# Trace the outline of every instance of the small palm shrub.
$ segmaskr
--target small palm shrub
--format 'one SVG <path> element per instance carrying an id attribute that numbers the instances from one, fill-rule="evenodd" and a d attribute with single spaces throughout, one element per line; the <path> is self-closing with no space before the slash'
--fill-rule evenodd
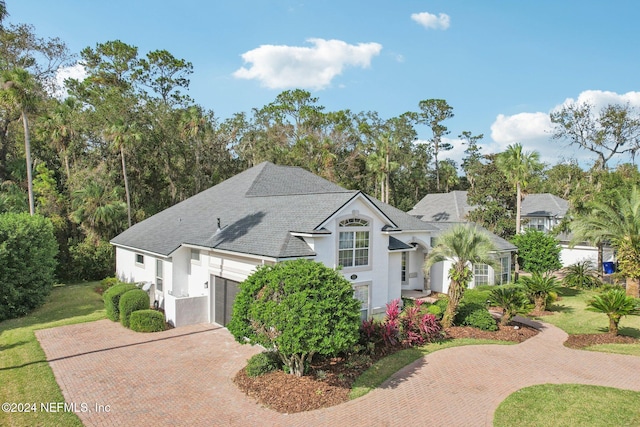
<path id="1" fill-rule="evenodd" d="M 503 309 L 503 315 L 500 323 L 507 326 L 514 316 L 518 314 L 525 314 L 530 311 L 531 307 L 529 299 L 525 293 L 520 289 L 512 286 L 508 287 L 500 286 L 493 289 L 489 297 L 492 304 Z"/>
<path id="2" fill-rule="evenodd" d="M 144 309 L 142 310 L 138 310 L 131 313 L 129 321 L 129 326 L 131 330 L 138 332 L 157 332 L 165 330 L 165 319 L 163 314 L 159 311 L 148 309 Z"/>
<path id="3" fill-rule="evenodd" d="M 635 299 L 626 295 L 625 291 L 621 289 L 613 289 L 594 296 L 592 300 L 588 303 L 588 310 L 605 314 L 609 317 L 609 324 L 608 333 L 612 335 L 618 335 L 618 326 L 622 317 L 628 315 L 640 315 L 640 303 Z"/>
<path id="4" fill-rule="evenodd" d="M 150 305 L 150 299 L 148 294 L 140 288 L 136 288 L 124 293 L 120 298 L 119 303 L 120 320 L 123 326 L 129 327 L 131 314 L 135 311 L 149 309 Z"/>
<path id="5" fill-rule="evenodd" d="M 461 306 L 454 320 L 456 326 L 469 326 L 488 331 L 496 331 L 498 328 L 495 320 L 484 305 L 476 303 L 470 303 Z"/>
<path id="6" fill-rule="evenodd" d="M 273 351 L 265 351 L 255 355 L 248 360 L 246 368 L 246 374 L 250 377 L 255 377 L 266 374 L 266 373 L 282 369 L 283 363 L 277 353 Z"/>
<path id="7" fill-rule="evenodd" d="M 105 305 L 106 314 L 109 319 L 116 322 L 120 320 L 120 316 L 119 303 L 121 296 L 125 293 L 131 290 L 136 289 L 135 285 L 127 283 L 115 284 L 103 293 L 103 298 Z"/>
<path id="8" fill-rule="evenodd" d="M 598 276 L 598 272 L 592 261 L 588 260 L 581 261 L 564 268 L 565 277 L 562 280 L 563 284 L 568 287 L 582 289 L 590 289 L 600 287 L 602 284 Z"/>
<path id="9" fill-rule="evenodd" d="M 538 273 L 534 273 L 529 277 L 522 277 L 520 280 L 523 287 L 528 296 L 535 305 L 535 311 L 539 313 L 546 311 L 546 304 L 548 295 L 552 292 L 557 292 L 559 288 L 558 282 L 556 278 L 550 275 L 545 275 Z"/>

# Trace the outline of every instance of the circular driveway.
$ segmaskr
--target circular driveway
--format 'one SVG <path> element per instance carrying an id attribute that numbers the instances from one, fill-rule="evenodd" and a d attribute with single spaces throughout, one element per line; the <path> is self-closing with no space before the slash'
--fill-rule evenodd
<path id="1" fill-rule="evenodd" d="M 198 426 L 363 426 L 420 425 L 473 426 L 492 425 L 494 411 L 503 399 L 522 387 L 547 383 L 573 383 L 606 386 L 640 391 L 640 357 L 575 350 L 562 346 L 567 334 L 553 325 L 539 324 L 542 333 L 518 345 L 487 345 L 456 347 L 435 352 L 402 369 L 379 388 L 360 398 L 337 406 L 304 413 L 282 414 L 262 407 L 235 387 L 231 379 L 259 349 L 236 343 L 226 329 L 206 324 L 183 327 L 152 334 L 136 333 L 108 320 L 35 331 L 67 403 L 86 404 L 90 411 L 78 413 L 85 426 L 119 426 L 142 425 L 165 426 L 189 425 Z"/>

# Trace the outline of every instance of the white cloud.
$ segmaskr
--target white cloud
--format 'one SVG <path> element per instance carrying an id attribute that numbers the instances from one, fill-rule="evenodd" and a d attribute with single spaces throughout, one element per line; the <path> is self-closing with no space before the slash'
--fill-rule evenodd
<path id="1" fill-rule="evenodd" d="M 552 140 L 553 126 L 549 117 L 549 112 L 525 112 L 508 116 L 502 114 L 498 115 L 495 121 L 491 126 L 491 136 L 492 142 L 484 145 L 483 153 L 497 153 L 505 150 L 508 145 L 518 142 L 522 144 L 526 151 L 538 151 L 543 162 L 553 165 L 565 160 L 576 160 L 585 167 L 593 164 L 594 158 L 593 154 L 570 144 L 566 141 Z M 595 114 L 607 105 L 614 104 L 629 105 L 633 107 L 640 107 L 640 92 L 630 92 L 623 94 L 608 91 L 588 90 L 580 93 L 576 99 L 568 98 L 560 104 L 551 108 L 550 112 L 557 111 L 565 106 L 575 102 L 580 103 L 587 102 L 594 106 Z"/>
<path id="2" fill-rule="evenodd" d="M 610 91 L 588 90 L 580 93 L 577 99 L 568 98 L 561 104 L 555 107 L 551 111 L 556 111 L 570 104 L 576 103 L 580 104 L 587 103 L 595 107 L 593 112 L 598 112 L 604 107 L 611 104 L 629 105 L 636 108 L 640 107 L 640 92 L 628 92 L 624 94 L 619 94 Z"/>
<path id="3" fill-rule="evenodd" d="M 521 142 L 526 140 L 535 139 L 548 136 L 551 129 L 551 122 L 548 113 L 536 112 L 538 113 L 520 113 L 512 116 L 498 115 L 495 122 L 491 125 L 491 137 L 496 142 L 510 144 L 514 142 Z"/>
<path id="4" fill-rule="evenodd" d="M 318 90 L 328 87 L 334 78 L 342 73 L 345 67 L 350 66 L 365 68 L 369 67 L 373 57 L 378 55 L 383 46 L 377 43 L 361 43 L 357 45 L 352 45 L 340 40 L 327 40 L 316 38 L 306 40 L 313 46 L 305 47 L 278 45 L 264 45 L 244 53 L 242 57 L 245 63 L 251 63 L 250 68 L 242 67 L 233 73 L 234 77 L 244 79 L 255 79 L 260 81 L 262 85 L 274 89 L 299 88 L 308 88 Z"/>
<path id="5" fill-rule="evenodd" d="M 81 81 L 85 79 L 87 75 L 85 68 L 81 64 L 77 63 L 75 65 L 68 67 L 62 67 L 58 68 L 55 76 L 54 89 L 52 95 L 59 99 L 65 99 L 68 95 L 67 89 L 64 83 L 65 79 L 72 78 Z"/>
<path id="6" fill-rule="evenodd" d="M 442 13 L 436 16 L 435 14 L 431 14 L 427 12 L 423 12 L 419 13 L 414 13 L 411 15 L 411 19 L 428 29 L 440 29 L 445 30 L 449 28 L 450 24 L 450 19 L 449 15 Z"/>

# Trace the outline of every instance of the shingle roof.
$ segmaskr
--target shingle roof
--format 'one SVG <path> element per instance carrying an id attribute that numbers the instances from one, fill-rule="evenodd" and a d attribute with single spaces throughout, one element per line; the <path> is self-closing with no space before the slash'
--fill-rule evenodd
<path id="1" fill-rule="evenodd" d="M 418 217 L 424 221 L 435 222 L 462 222 L 467 220 L 466 216 L 474 207 L 467 204 L 467 191 L 454 191 L 447 193 L 438 193 L 428 194 L 415 205 L 413 209 L 408 212 L 411 215 Z"/>
<path id="2" fill-rule="evenodd" d="M 516 251 L 517 247 L 513 244 L 506 240 L 489 231 L 482 226 L 476 225 L 478 229 L 482 230 L 487 233 L 496 248 L 497 252 L 512 251 Z M 468 222 L 450 222 L 446 223 L 440 222 L 432 222 L 431 224 L 438 228 L 441 231 L 445 231 L 449 229 L 455 225 Z"/>
<path id="3" fill-rule="evenodd" d="M 159 213 L 133 226 L 111 240 L 114 245 L 124 246 L 167 256 L 184 244 L 276 258 L 300 257 L 316 255 L 301 238 L 294 236 L 290 232 L 309 233 L 322 233 L 318 228 L 326 219 L 360 193 L 354 190 L 347 190 L 300 168 L 274 165 L 268 162 L 264 162 Z M 416 226 L 415 218 L 374 199 L 368 199 L 398 226 Z M 419 230 L 428 230 L 433 228 L 423 223 Z M 221 230 L 216 225 L 220 217 Z"/>
<path id="4" fill-rule="evenodd" d="M 568 201 L 549 193 L 542 193 L 540 194 L 530 194 L 524 197 L 521 208 L 521 215 L 524 217 L 564 217 L 568 211 L 569 205 Z"/>

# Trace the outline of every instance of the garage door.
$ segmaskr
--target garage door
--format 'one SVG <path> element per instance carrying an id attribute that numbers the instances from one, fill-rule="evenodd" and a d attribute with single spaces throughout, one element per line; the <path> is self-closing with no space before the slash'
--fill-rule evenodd
<path id="1" fill-rule="evenodd" d="M 231 317 L 233 304 L 236 296 L 239 291 L 239 282 L 234 281 L 217 276 L 214 276 L 214 290 L 215 288 L 214 319 L 215 323 L 225 326 L 229 323 Z"/>

